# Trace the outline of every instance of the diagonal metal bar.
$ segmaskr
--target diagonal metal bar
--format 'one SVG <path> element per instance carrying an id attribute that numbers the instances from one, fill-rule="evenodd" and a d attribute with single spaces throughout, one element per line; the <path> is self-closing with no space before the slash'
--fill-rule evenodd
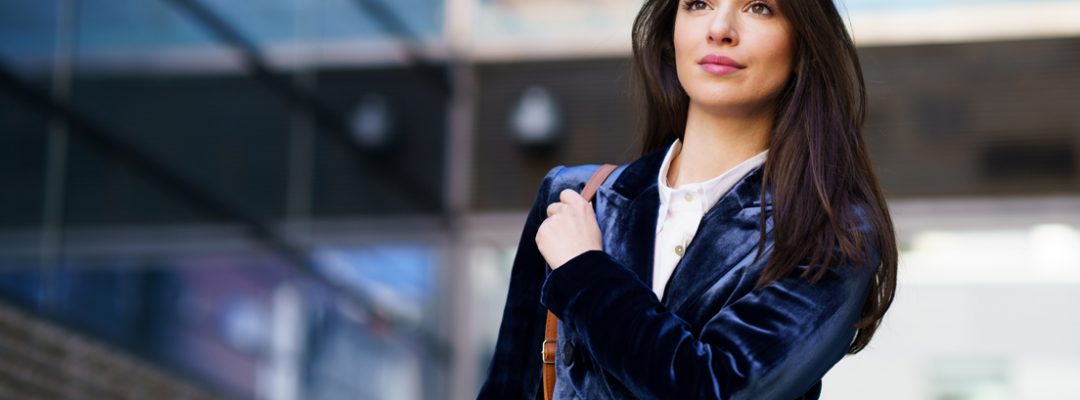
<path id="1" fill-rule="evenodd" d="M 386 32 L 403 39 L 407 43 L 406 52 L 408 67 L 427 79 L 433 87 L 438 88 L 442 94 L 447 94 L 451 91 L 448 77 L 436 73 L 438 69 L 424 58 L 420 56 L 422 43 L 420 36 L 410 28 L 407 23 L 382 0 L 353 0 L 353 4 L 357 5 L 360 9 L 365 10 L 374 17 L 374 21 Z"/>
<path id="2" fill-rule="evenodd" d="M 387 6 L 386 3 L 380 0 L 353 0 L 354 4 L 374 15 L 374 19 L 386 32 L 394 34 L 407 40 L 415 44 L 420 42 L 420 37 L 405 23 L 403 18 L 399 17 L 397 13 Z"/>
<path id="3" fill-rule="evenodd" d="M 350 128 L 341 114 L 323 102 L 316 96 L 295 86 L 289 79 L 273 71 L 265 60 L 255 43 L 248 39 L 224 19 L 197 0 L 165 0 L 170 4 L 187 13 L 221 41 L 237 51 L 251 74 L 255 79 L 281 98 L 289 105 L 305 112 L 321 129 L 316 132 L 326 132 L 340 145 L 352 150 L 361 166 L 369 171 L 373 171 L 371 177 L 383 187 L 393 188 L 402 192 L 408 200 L 426 209 L 434 209 L 443 212 L 445 208 L 440 194 L 432 191 L 416 177 L 409 175 L 406 168 L 389 168 L 378 161 L 393 161 L 365 149 L 352 140 Z M 443 83 L 438 86 L 443 97 L 449 92 L 446 80 L 442 79 Z M 396 172 L 396 177 L 384 172 L 389 170 Z"/>
<path id="4" fill-rule="evenodd" d="M 0 63 L 0 90 L 8 92 L 32 109 L 45 116 L 54 116 L 66 122 L 72 137 L 78 137 L 92 147 L 110 156 L 110 159 L 120 162 L 179 200 L 196 208 L 213 218 L 228 221 L 234 221 L 242 226 L 250 237 L 287 261 L 286 265 L 293 267 L 302 275 L 319 285 L 326 287 L 339 299 L 363 312 L 372 319 L 373 324 L 387 327 L 404 335 L 412 335 L 431 350 L 430 354 L 438 360 L 447 360 L 449 348 L 432 333 L 401 317 L 379 307 L 377 303 L 357 289 L 338 284 L 320 273 L 304 249 L 297 247 L 280 237 L 270 226 L 217 198 L 213 195 L 138 149 L 93 121 L 38 90 L 11 72 L 6 63 Z"/>

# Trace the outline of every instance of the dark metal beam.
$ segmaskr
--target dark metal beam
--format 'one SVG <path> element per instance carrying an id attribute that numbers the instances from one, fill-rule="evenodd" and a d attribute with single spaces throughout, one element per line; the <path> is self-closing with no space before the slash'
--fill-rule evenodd
<path id="1" fill-rule="evenodd" d="M 408 61 L 407 68 L 414 70 L 421 76 L 427 79 L 432 86 L 436 88 L 443 94 L 448 96 L 451 90 L 448 76 L 436 73 L 437 68 L 423 57 L 419 49 L 422 44 L 420 36 L 414 32 L 408 26 L 400 17 L 381 0 L 353 0 L 353 3 L 373 16 L 374 21 L 386 32 L 404 40 L 407 44 L 406 53 Z"/>
<path id="2" fill-rule="evenodd" d="M 306 250 L 293 245 L 278 235 L 269 225 L 228 204 L 158 161 L 98 124 L 29 84 L 12 72 L 5 63 L 0 63 L 0 90 L 7 92 L 43 116 L 57 118 L 64 121 L 70 129 L 70 135 L 80 139 L 90 146 L 129 168 L 134 173 L 142 176 L 175 198 L 198 209 L 213 218 L 239 223 L 250 237 L 287 261 L 288 265 L 314 282 L 329 289 L 337 298 L 367 314 L 373 324 L 386 327 L 407 336 L 414 336 L 427 346 L 434 358 L 441 361 L 448 359 L 449 349 L 434 333 L 428 331 L 406 319 L 381 308 L 376 302 L 356 289 L 342 285 L 329 279 L 319 272 Z"/>
<path id="3" fill-rule="evenodd" d="M 224 19 L 197 0 L 165 0 L 178 8 L 186 12 L 221 41 L 238 52 L 249 71 L 255 79 L 281 98 L 289 105 L 305 112 L 320 129 L 316 132 L 325 132 L 340 145 L 352 150 L 358 163 L 366 170 L 371 172 L 371 177 L 383 187 L 396 189 L 402 192 L 409 201 L 423 208 L 437 210 L 441 213 L 445 213 L 445 205 L 439 192 L 433 191 L 418 178 L 407 174 L 408 169 L 395 165 L 384 165 L 379 162 L 395 161 L 384 157 L 380 157 L 358 145 L 352 138 L 351 130 L 342 115 L 313 94 L 297 87 L 288 79 L 272 70 L 253 41 L 249 40 Z M 448 92 L 447 84 L 438 86 L 444 98 Z"/>

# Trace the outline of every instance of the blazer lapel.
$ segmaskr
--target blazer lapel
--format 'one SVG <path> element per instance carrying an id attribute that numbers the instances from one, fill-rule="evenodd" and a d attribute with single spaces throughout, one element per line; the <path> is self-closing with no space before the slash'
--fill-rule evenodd
<path id="1" fill-rule="evenodd" d="M 596 203 L 598 221 L 602 234 L 604 251 L 635 273 L 641 281 L 650 287 L 652 286 L 653 252 L 659 197 L 656 179 L 668 147 L 662 147 L 628 164 L 611 185 L 602 185 L 597 191 L 597 195 L 600 200 Z"/>
<path id="2" fill-rule="evenodd" d="M 670 310 L 677 310 L 690 303 L 727 273 L 756 248 L 760 241 L 761 191 L 761 184 L 764 166 L 762 165 L 749 172 L 703 216 L 698 229 L 685 250 L 665 288 L 663 302 Z M 772 230 L 772 222 L 769 216 L 771 212 L 771 193 L 765 191 L 766 235 Z"/>
<path id="3" fill-rule="evenodd" d="M 747 174 L 704 215 L 697 231 L 668 282 L 662 302 L 673 310 L 703 290 L 755 248 L 759 240 L 759 227 L 761 181 L 764 166 L 759 166 Z M 659 205 L 657 178 L 662 161 L 671 143 L 628 164 L 611 185 L 602 185 L 597 191 L 596 213 L 603 238 L 603 247 L 606 252 L 635 273 L 646 286 L 652 288 L 656 224 Z M 771 195 L 766 191 L 766 212 L 771 211 Z M 767 231 L 771 230 L 771 225 L 766 225 Z"/>

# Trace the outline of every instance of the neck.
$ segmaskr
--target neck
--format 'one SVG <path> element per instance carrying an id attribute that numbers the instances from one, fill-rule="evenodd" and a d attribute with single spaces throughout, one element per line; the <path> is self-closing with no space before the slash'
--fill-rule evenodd
<path id="1" fill-rule="evenodd" d="M 671 160 L 667 178 L 669 185 L 674 188 L 680 185 L 705 181 L 720 175 L 748 159 L 767 149 L 769 133 L 772 128 L 772 114 L 769 110 L 753 113 L 744 112 L 723 114 L 713 113 L 691 102 L 688 109 L 686 128 L 683 135 L 681 151 Z"/>

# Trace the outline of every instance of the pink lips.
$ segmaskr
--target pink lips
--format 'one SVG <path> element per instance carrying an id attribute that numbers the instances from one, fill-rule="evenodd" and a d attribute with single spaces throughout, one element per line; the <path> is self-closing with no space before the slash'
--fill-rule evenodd
<path id="1" fill-rule="evenodd" d="M 715 54 L 709 54 L 699 60 L 698 62 L 705 71 L 712 74 L 722 75 L 732 73 L 745 68 L 745 66 L 728 57 Z"/>

